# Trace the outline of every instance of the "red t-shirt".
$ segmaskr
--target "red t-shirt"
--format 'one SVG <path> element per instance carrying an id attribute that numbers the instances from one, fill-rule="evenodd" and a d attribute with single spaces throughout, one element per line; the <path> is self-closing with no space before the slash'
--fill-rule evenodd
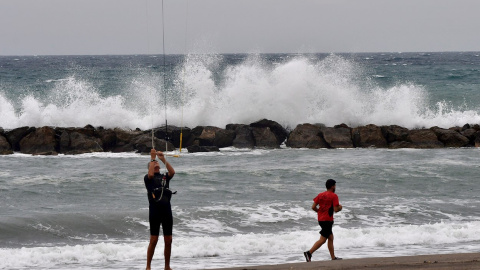
<path id="1" fill-rule="evenodd" d="M 330 217 L 329 213 L 329 209 L 339 205 L 339 201 L 338 196 L 334 193 L 330 191 L 324 191 L 326 192 L 319 193 L 313 200 L 314 202 L 318 204 L 318 221 L 332 221 L 334 220 L 333 215 L 333 208 L 331 211 L 330 209 L 331 215 Z"/>

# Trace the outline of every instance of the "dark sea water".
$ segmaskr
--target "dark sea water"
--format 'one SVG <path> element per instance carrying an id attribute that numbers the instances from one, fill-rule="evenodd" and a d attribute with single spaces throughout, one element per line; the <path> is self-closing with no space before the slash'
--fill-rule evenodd
<path id="1" fill-rule="evenodd" d="M 323 123 L 331 126 L 342 123 L 352 126 L 367 124 L 396 124 L 409 128 L 438 126 L 446 128 L 467 123 L 478 123 L 480 107 L 480 52 L 447 53 L 383 53 L 334 55 L 325 54 L 286 55 L 282 54 L 263 55 L 222 55 L 158 56 L 141 55 L 137 56 L 18 56 L 0 57 L 0 127 L 7 129 L 23 126 L 83 126 L 90 124 L 96 126 L 146 129 L 163 124 L 166 112 L 169 123 L 193 127 L 200 125 L 213 125 L 222 127 L 230 123 L 250 123 L 265 117 L 292 128 L 301 123 Z"/>
<path id="2" fill-rule="evenodd" d="M 396 124 L 409 128 L 435 126 L 448 127 L 480 123 L 480 53 L 373 53 L 340 55 L 237 55 L 167 56 L 164 70 L 163 56 L 34 56 L 0 57 L 0 126 L 7 130 L 22 126 L 98 126 L 148 129 L 165 123 L 165 110 L 170 124 L 194 127 L 198 125 L 215 125 L 221 127 L 229 123 L 248 123 L 264 118 L 272 119 L 289 128 L 305 122 L 333 125 Z M 480 199 L 479 195 L 480 155 L 478 148 L 434 149 L 291 149 L 284 146 L 276 150 L 223 148 L 219 153 L 182 153 L 180 158 L 168 158 L 177 172 L 170 186 L 179 193 L 172 198 L 174 218 L 172 269 L 201 269 L 304 261 L 303 254 L 319 237 L 315 213 L 310 208 L 313 198 L 324 189 L 327 178 L 337 179 L 337 193 L 344 210 L 336 215 L 334 228 L 336 255 L 345 258 L 373 257 L 461 252 L 480 252 Z M 143 179 L 149 157 L 133 153 L 100 153 L 69 156 L 33 156 L 17 153 L 0 157 L 0 269 L 144 269 L 149 236 L 148 223 L 148 204 Z M 313 260 L 329 260 L 326 246 L 314 254 Z M 154 259 L 154 266 L 163 267 L 161 245 Z"/>

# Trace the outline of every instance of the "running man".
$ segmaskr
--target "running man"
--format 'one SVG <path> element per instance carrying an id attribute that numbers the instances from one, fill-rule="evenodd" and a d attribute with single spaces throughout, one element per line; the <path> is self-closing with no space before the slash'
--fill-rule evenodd
<path id="1" fill-rule="evenodd" d="M 155 196 L 160 197 L 155 191 L 164 187 L 168 188 L 170 180 L 174 177 L 175 172 L 172 166 L 167 162 L 163 153 L 154 149 L 150 150 L 151 160 L 148 165 L 148 173 L 145 175 L 144 180 L 145 186 L 148 192 L 149 208 L 150 237 L 150 241 L 147 252 L 147 264 L 146 269 L 151 270 L 151 263 L 159 237 L 160 225 L 162 225 L 164 240 L 164 246 L 165 270 L 171 270 L 170 266 L 170 262 L 172 239 L 173 219 L 170 200 L 161 200 Z M 164 164 L 167 170 L 166 174 L 160 174 L 160 165 L 156 158 L 157 156 Z M 160 194 L 163 196 L 163 192 Z"/>
<path id="2" fill-rule="evenodd" d="M 342 205 L 340 205 L 338 197 L 335 193 L 336 185 L 336 181 L 332 179 L 328 179 L 325 184 L 327 191 L 320 193 L 313 199 L 312 210 L 317 212 L 318 218 L 318 222 L 321 228 L 320 235 L 320 239 L 316 241 L 312 247 L 309 251 L 303 252 L 307 262 L 311 261 L 312 254 L 324 244 L 328 239 L 328 249 L 332 260 L 340 260 L 341 258 L 336 257 L 334 251 L 334 244 L 333 246 L 334 236 L 332 230 L 333 225 L 334 221 L 333 214 L 342 210 Z"/>

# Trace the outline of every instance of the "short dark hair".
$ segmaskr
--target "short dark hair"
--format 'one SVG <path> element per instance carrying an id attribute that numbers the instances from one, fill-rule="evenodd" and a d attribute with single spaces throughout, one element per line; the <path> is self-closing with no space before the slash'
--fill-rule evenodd
<path id="1" fill-rule="evenodd" d="M 328 179 L 325 184 L 326 188 L 329 189 L 333 186 L 336 185 L 336 181 L 332 179 Z"/>

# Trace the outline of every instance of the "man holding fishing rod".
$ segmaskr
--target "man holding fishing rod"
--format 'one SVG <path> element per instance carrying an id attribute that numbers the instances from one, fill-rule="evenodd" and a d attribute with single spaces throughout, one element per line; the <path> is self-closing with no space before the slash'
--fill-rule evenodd
<path id="1" fill-rule="evenodd" d="M 172 240 L 173 218 L 170 201 L 172 193 L 169 188 L 169 181 L 174 177 L 175 172 L 170 163 L 166 161 L 165 155 L 160 151 L 157 152 L 154 148 L 150 150 L 151 160 L 148 164 L 148 173 L 145 175 L 144 180 L 145 186 L 148 192 L 149 207 L 150 241 L 147 252 L 147 270 L 151 269 L 151 263 L 159 237 L 160 225 L 162 226 L 164 241 L 165 270 L 171 270 L 170 265 L 170 261 Z M 164 164 L 167 170 L 165 174 L 160 174 L 160 165 L 156 158 L 157 157 Z"/>

